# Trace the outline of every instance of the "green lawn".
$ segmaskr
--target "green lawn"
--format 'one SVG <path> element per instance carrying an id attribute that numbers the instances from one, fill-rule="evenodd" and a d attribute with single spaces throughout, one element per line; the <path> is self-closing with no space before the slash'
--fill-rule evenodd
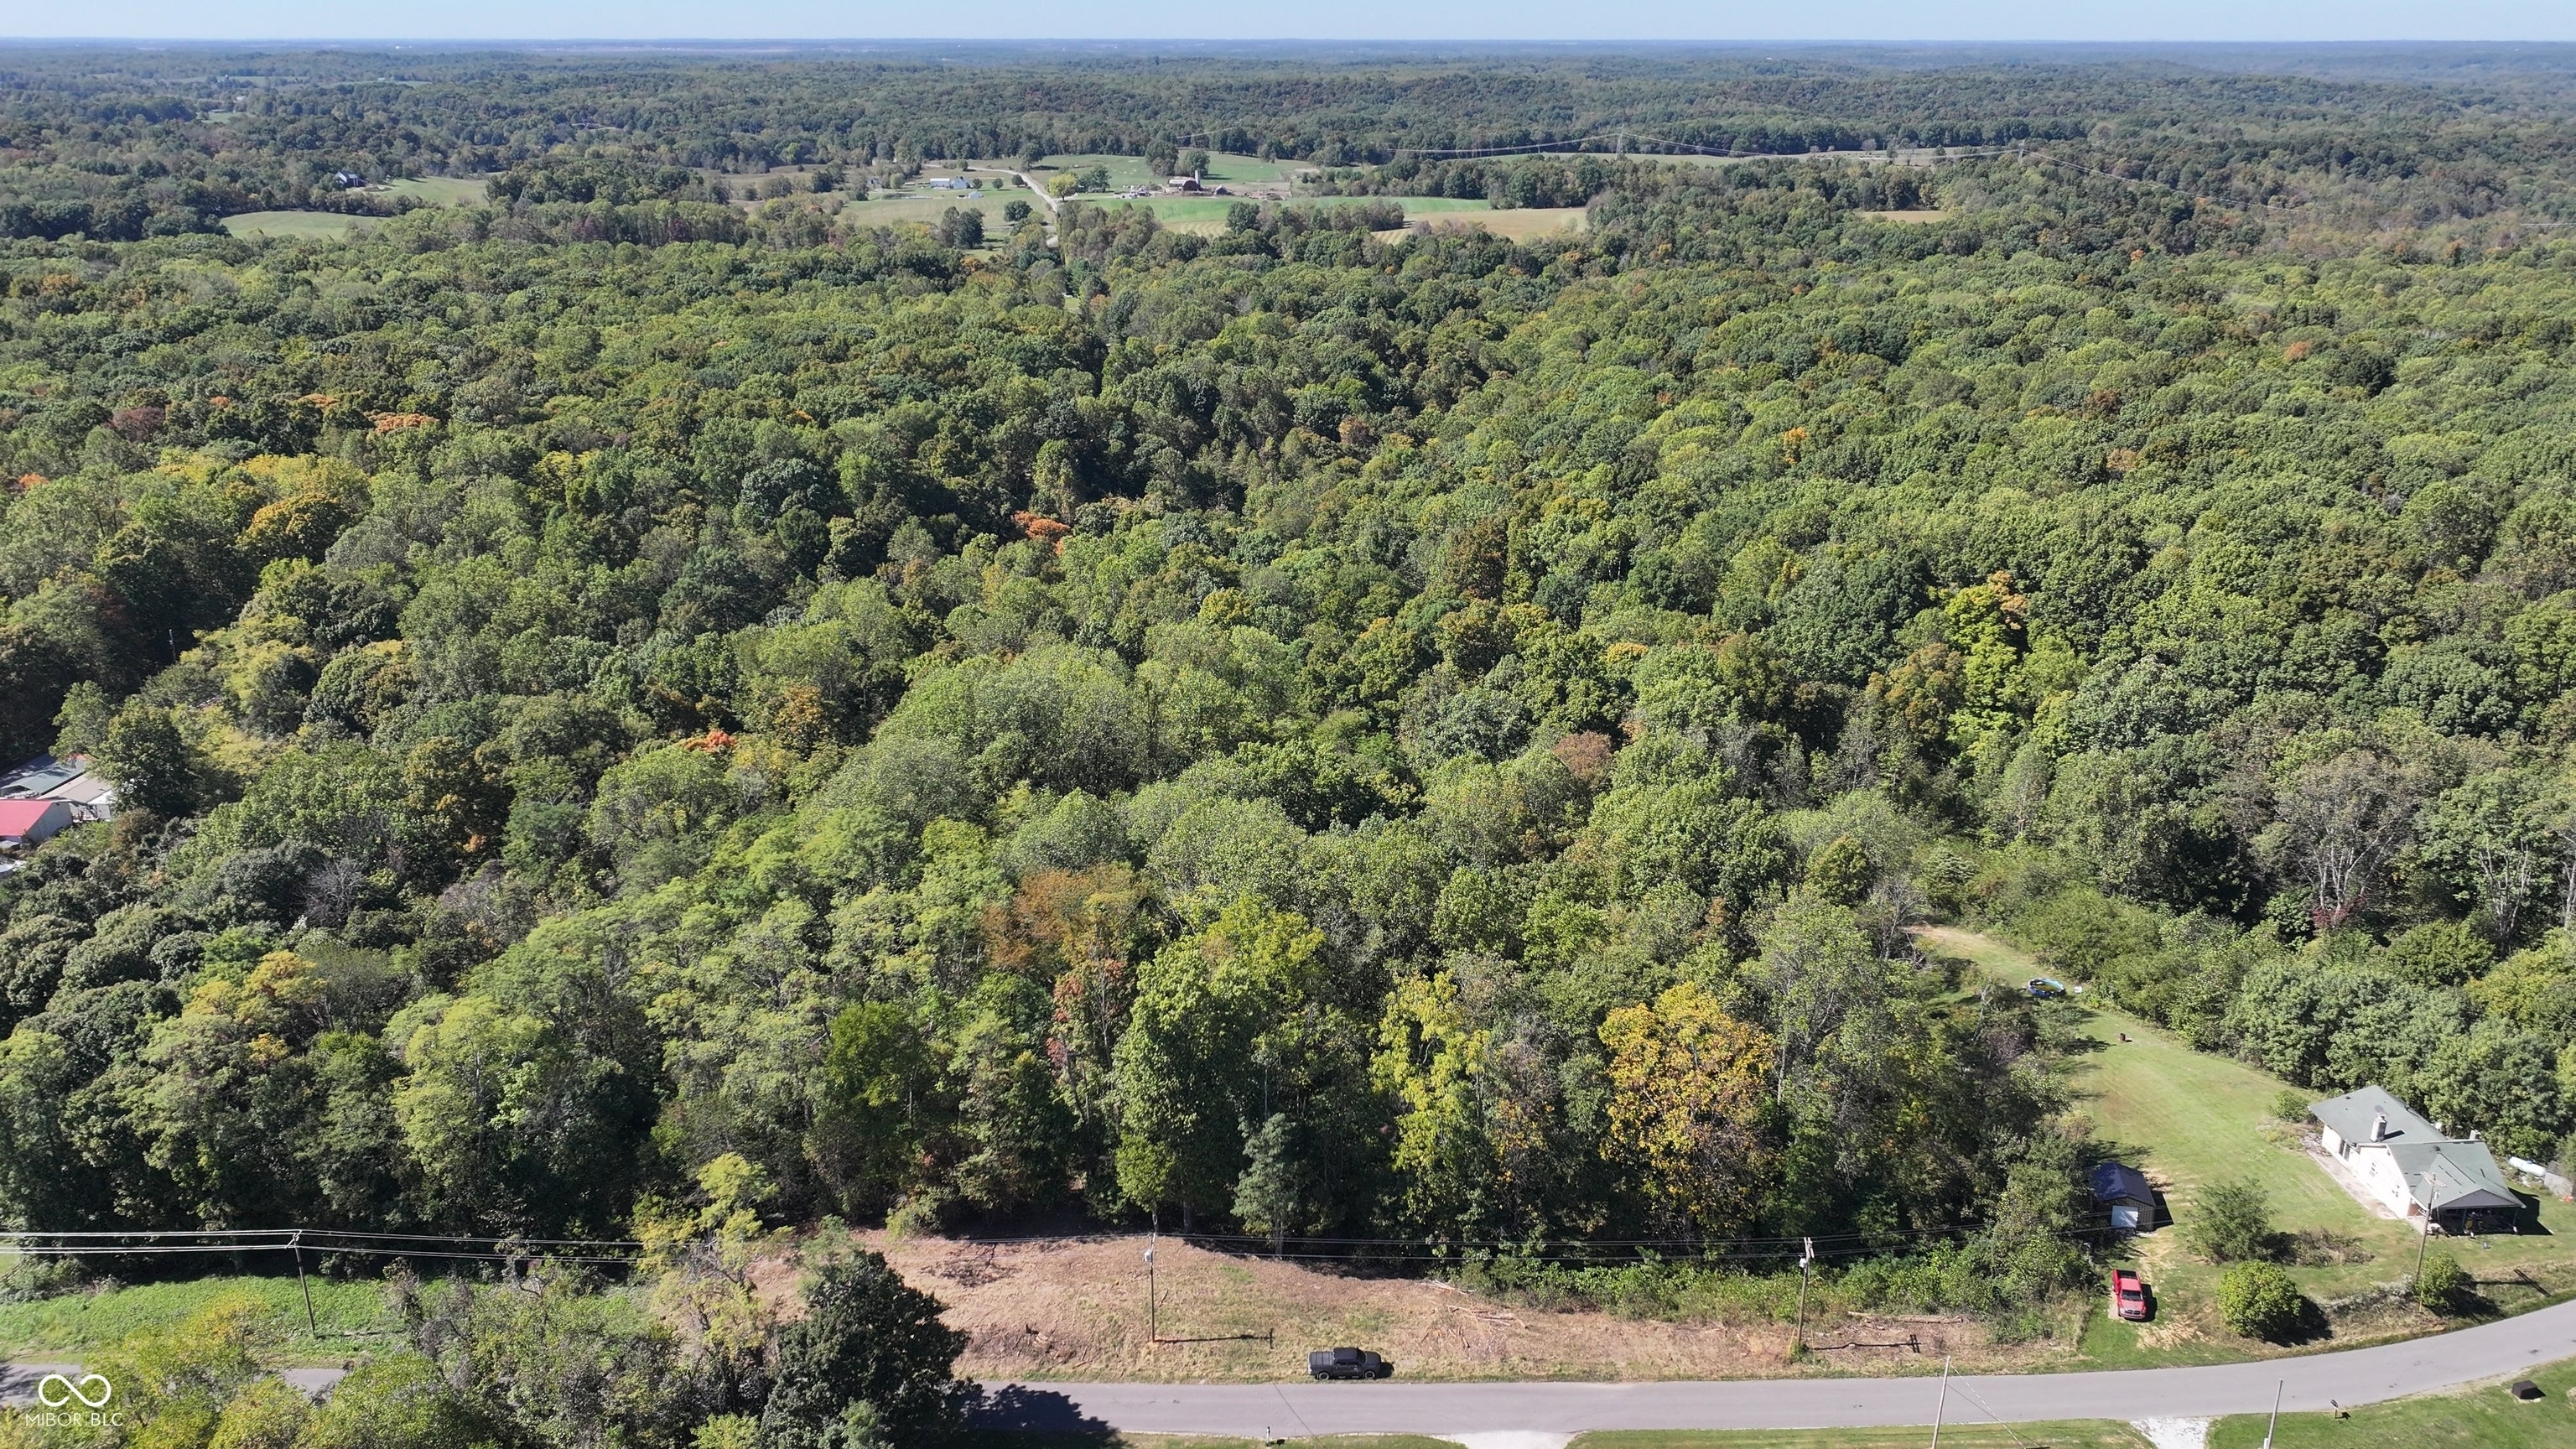
<path id="1" fill-rule="evenodd" d="M 376 219 L 328 212 L 292 210 L 243 213 L 223 218 L 221 223 L 228 233 L 240 237 L 276 237 L 323 240 L 345 240 L 361 229 L 374 225 Z"/>
<path id="2" fill-rule="evenodd" d="M 2355 1409 L 2343 1420 L 2324 1414 L 2283 1414 L 2274 1443 L 2281 1449 L 2576 1449 L 2576 1408 L 2566 1393 L 2576 1382 L 2576 1364 L 2568 1362 L 2532 1375 L 2548 1395 L 2537 1403 L 2516 1402 L 2499 1386 L 2399 1400 Z M 1920 1449 L 1930 1439 L 1928 1426 L 1842 1430 L 1594 1432 L 1577 1437 L 1570 1449 Z M 2144 1449 L 2149 1442 L 2128 1424 L 2105 1421 L 2001 1425 L 1954 1422 L 1943 1426 L 1941 1444 L 1966 1449 Z M 2266 1415 L 2223 1418 L 2211 1426 L 2208 1449 L 2260 1449 L 2267 1426 Z"/>
<path id="3" fill-rule="evenodd" d="M 2408 1225 L 2371 1214 L 2329 1178 L 2272 1110 L 2288 1083 L 2243 1063 L 2194 1050 L 2178 1039 L 2124 1012 L 2084 1006 L 2079 998 L 2062 1008 L 2080 1022 L 2084 1042 L 2070 1082 L 2099 1139 L 2155 1181 L 2175 1217 L 2188 1218 L 2194 1192 L 2215 1180 L 2250 1176 L 2267 1190 L 2278 1228 L 2327 1235 L 2344 1261 L 2293 1264 L 2292 1276 L 2319 1301 L 2363 1295 L 2376 1285 L 2410 1280 L 2421 1239 Z M 2149 1325 L 2126 1324 L 2093 1312 L 2081 1345 L 2095 1366 L 2120 1367 L 2229 1359 L 2266 1351 L 2218 1326 L 2210 1301 L 2219 1270 L 2189 1255 L 2175 1228 L 2134 1240 L 2137 1259 L 2157 1299 L 2158 1319 Z M 2533 1306 L 2576 1285 L 2576 1263 L 2569 1250 L 2576 1212 L 2550 1198 L 2541 1205 L 2545 1235 L 2436 1242 L 2435 1250 L 2454 1252 L 2492 1302 L 2507 1311 Z M 1989 937 L 1938 927 L 1921 933 L 1928 949 L 1969 960 L 1992 981 L 2015 990 L 2043 969 L 2027 955 Z M 2428 1331 L 2441 1325 L 2416 1310 L 2391 1307 L 2337 1327 L 2338 1338 L 2362 1339 Z"/>
<path id="4" fill-rule="evenodd" d="M 480 205 L 488 199 L 488 185 L 484 178 L 433 177 L 398 179 L 384 183 L 380 189 L 383 193 L 394 196 L 412 196 L 435 206 L 463 206 Z"/>
<path id="5" fill-rule="evenodd" d="M 1929 1426 L 1856 1429 L 1717 1431 L 1598 1431 L 1579 1435 L 1568 1449 L 1923 1449 L 1930 1435 Z M 1941 1444 L 1972 1449 L 2152 1449 L 2148 1441 L 2124 1423 L 2096 1421 L 2021 1424 L 2006 1426 L 1952 1422 L 1942 1426 Z"/>
<path id="6" fill-rule="evenodd" d="M 2567 1396 L 2576 1383 L 2576 1361 L 2552 1366 L 2530 1375 L 2548 1393 L 2540 1402 L 2525 1403 L 2512 1399 L 2501 1386 L 2492 1385 L 2457 1393 L 2402 1399 L 2352 1410 L 2347 1420 L 2316 1414 L 2282 1415 L 2275 1441 L 2276 1449 L 2487 1449 L 2576 1449 L 2576 1406 Z M 2209 1449 L 2260 1449 L 2267 1424 L 2264 1416 L 2236 1416 L 2213 1424 Z"/>
<path id="7" fill-rule="evenodd" d="M 382 1283 L 310 1278 L 314 1315 L 322 1331 L 317 1339 L 307 1331 L 303 1295 L 292 1273 L 283 1275 L 241 1275 L 142 1285 L 0 1305 L 0 1353 L 19 1358 L 71 1353 L 112 1345 L 137 1333 L 171 1329 L 222 1298 L 249 1297 L 262 1305 L 261 1318 L 279 1349 L 289 1355 L 336 1356 L 344 1351 L 380 1346 L 394 1328 Z"/>
<path id="8" fill-rule="evenodd" d="M 2576 1361 L 2553 1366 L 2532 1375 L 2548 1395 L 2537 1403 L 2516 1402 L 2499 1386 L 2398 1400 L 2356 1409 L 2342 1420 L 2325 1414 L 2284 1414 L 2279 1421 L 2275 1449 L 2576 1449 L 2576 1406 L 2566 1395 L 2576 1384 Z M 1928 1426 L 1842 1430 L 1594 1432 L 1577 1437 L 1570 1449 L 1920 1449 L 1930 1439 Z M 1943 1426 L 1941 1444 L 1966 1449 L 2144 1449 L 2149 1442 L 2129 1425 L 2105 1420 L 2003 1426 L 1955 1422 Z M 2209 1449 L 2260 1449 L 2268 1417 L 2246 1414 L 2222 1419 L 2210 1426 Z"/>

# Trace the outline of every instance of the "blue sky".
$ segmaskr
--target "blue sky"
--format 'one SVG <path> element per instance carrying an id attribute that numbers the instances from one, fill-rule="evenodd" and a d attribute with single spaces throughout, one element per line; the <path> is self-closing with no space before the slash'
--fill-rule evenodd
<path id="1" fill-rule="evenodd" d="M 2160 40 L 2165 41 L 2576 40 L 2576 0 L 2163 0 L 2105 4 L 2098 0 L 1977 0 L 1784 4 L 1776 0 L 1631 0 L 1618 4 L 1531 0 L 1300 0 L 1291 4 L 1182 0 L 974 0 L 961 4 L 778 0 L 440 0 L 439 4 L 296 0 L 87 0 L 67 5 L 21 0 L 0 23 L 0 36 L 238 39 L 1020 38 L 1766 40 Z"/>

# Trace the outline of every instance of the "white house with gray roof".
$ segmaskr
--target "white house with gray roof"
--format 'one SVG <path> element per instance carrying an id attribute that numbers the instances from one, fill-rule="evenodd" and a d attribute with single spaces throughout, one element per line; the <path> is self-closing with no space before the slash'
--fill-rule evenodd
<path id="1" fill-rule="evenodd" d="M 2509 1227 L 2521 1211 L 2521 1202 L 2508 1187 L 2488 1147 L 2478 1139 L 2450 1137 L 2375 1084 L 2311 1105 L 2310 1114 L 2320 1125 L 2321 1147 L 2342 1162 L 2363 1189 L 2425 1231 L 2437 1226 L 2448 1231 Z"/>

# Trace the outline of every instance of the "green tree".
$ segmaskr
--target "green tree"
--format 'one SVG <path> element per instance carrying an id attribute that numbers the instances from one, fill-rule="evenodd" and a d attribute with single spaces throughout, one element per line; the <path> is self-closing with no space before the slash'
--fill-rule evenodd
<path id="1" fill-rule="evenodd" d="M 1139 973 L 1137 995 L 1115 1057 L 1124 1105 L 1116 1157 L 1120 1187 L 1132 1202 L 1151 1207 L 1225 1208 L 1234 1202 L 1248 1128 L 1267 1119 L 1250 1111 L 1262 1098 L 1262 1039 L 1308 999 L 1320 972 L 1323 937 L 1299 917 L 1246 899 L 1229 906 L 1210 926 L 1163 949 Z"/>
<path id="2" fill-rule="evenodd" d="M 105 692 L 95 681 L 83 680 L 72 683 L 54 720 L 58 731 L 52 752 L 59 757 L 96 753 L 103 745 L 117 712 Z"/>
<path id="3" fill-rule="evenodd" d="M 1730 1016 L 1701 987 L 1686 981 L 1667 989 L 1651 1006 L 1641 1004 L 1612 1011 L 1600 1027 L 1599 1038 L 1609 1054 L 1606 1153 L 1630 1167 L 1644 1191 L 1672 1220 L 1701 1233 L 1722 1234 L 1741 1226 L 1760 1197 L 1768 1164 L 1763 1130 L 1776 1049 L 1769 1035 Z"/>
<path id="4" fill-rule="evenodd" d="M 1856 906 L 1867 893 L 1873 872 L 1866 852 L 1859 842 L 1848 835 L 1836 835 L 1809 858 L 1806 874 L 1807 889 L 1821 899 L 1840 906 Z"/>
<path id="5" fill-rule="evenodd" d="M 892 1002 L 867 1002 L 848 1007 L 832 1020 L 816 1115 L 808 1140 L 829 1184 L 845 1205 L 880 1209 L 915 1186 L 924 1138 L 944 1124 L 937 1060 L 906 1012 Z"/>
<path id="6" fill-rule="evenodd" d="M 99 774 L 117 786 L 120 804 L 170 817 L 189 815 L 213 800 L 217 787 L 210 764 L 197 749 L 170 710 L 130 702 L 108 725 L 94 755 Z"/>
<path id="7" fill-rule="evenodd" d="M 890 1444 L 931 1444 L 960 1428 L 963 1390 L 952 1369 L 969 1336 L 942 1323 L 939 1301 L 905 1284 L 878 1253 L 864 1252 L 826 1265 L 805 1280 L 803 1315 L 778 1327 L 773 1349 L 775 1379 L 759 1423 L 760 1449 L 858 1449 L 843 1427 L 853 1425 L 852 1410 L 865 1409 L 854 1423 L 882 1433 Z"/>
<path id="8" fill-rule="evenodd" d="M 604 1449 L 623 1444 L 678 1449 L 692 1425 L 720 1401 L 672 1332 L 627 1295 L 594 1292 L 578 1278 L 540 1273 L 521 1283 L 478 1285 L 461 1281 L 400 1285 L 397 1296 L 409 1339 L 465 1411 L 460 1415 L 423 1399 L 422 1390 L 391 1374 L 378 1389 L 393 1410 L 394 1426 L 435 1438 L 454 1433 L 466 1422 L 507 1423 L 512 1436 L 547 1449 Z"/>
<path id="9" fill-rule="evenodd" d="M 2510 945 L 2530 908 L 2547 898 L 2557 874 L 2555 822 L 2567 809 L 2542 779 L 2524 771 L 2496 770 L 2475 775 L 2433 801 L 2422 813 L 2417 852 L 2450 886 L 2492 940 Z"/>

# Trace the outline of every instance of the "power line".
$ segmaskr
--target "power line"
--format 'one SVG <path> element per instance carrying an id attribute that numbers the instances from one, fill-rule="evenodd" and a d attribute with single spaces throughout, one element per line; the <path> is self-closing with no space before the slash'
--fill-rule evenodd
<path id="1" fill-rule="evenodd" d="M 112 1243 L 22 1243 L 11 1245 L 8 1251 L 23 1256 L 140 1256 L 251 1253 L 265 1251 L 293 1251 L 295 1244 L 283 1240 L 251 1243 L 158 1244 L 128 1245 Z M 534 1259 L 633 1262 L 634 1256 L 564 1259 L 561 1255 L 545 1254 L 350 1247 L 321 1247 L 307 1243 L 317 1251 L 349 1254 L 529 1261 Z"/>
<path id="2" fill-rule="evenodd" d="M 120 1257 L 299 1252 L 300 1247 L 346 1256 L 457 1261 L 536 1262 L 634 1266 L 644 1246 L 639 1240 L 522 1239 L 510 1237 L 392 1233 L 354 1230 L 281 1228 L 267 1229 L 0 1231 L 0 1247 L 27 1257 Z"/>
<path id="3" fill-rule="evenodd" d="M 1876 1256 L 1906 1246 L 1993 1231 L 1991 1224 L 1957 1224 L 1933 1228 L 1769 1237 L 1503 1240 L 1191 1233 L 1181 1239 L 1221 1252 L 1235 1245 L 1255 1255 L 1324 1262 L 1362 1257 L 1375 1261 L 1456 1263 L 1472 1255 L 1598 1264 L 1617 1258 L 1710 1262 L 1753 1262 L 1813 1252 L 1818 1257 Z M 282 1228 L 276 1229 L 0 1231 L 0 1246 L 27 1256 L 142 1256 L 294 1251 L 299 1240 L 316 1251 L 355 1256 L 485 1261 L 636 1264 L 645 1245 L 638 1240 L 550 1239 Z M 957 1236 L 946 1240 L 964 1246 L 1109 1241 L 1122 1233 Z M 2019 1235 L 2075 1240 L 2122 1232 L 2107 1225 Z"/>
<path id="4" fill-rule="evenodd" d="M 364 1240 L 449 1243 L 488 1243 L 502 1245 L 641 1248 L 646 1245 L 639 1240 L 527 1238 L 510 1235 L 447 1235 L 294 1227 L 263 1229 L 134 1230 L 38 1230 L 0 1231 L 0 1243 L 36 1238 L 57 1239 L 118 1238 L 124 1239 L 289 1237 L 296 1235 Z"/>

